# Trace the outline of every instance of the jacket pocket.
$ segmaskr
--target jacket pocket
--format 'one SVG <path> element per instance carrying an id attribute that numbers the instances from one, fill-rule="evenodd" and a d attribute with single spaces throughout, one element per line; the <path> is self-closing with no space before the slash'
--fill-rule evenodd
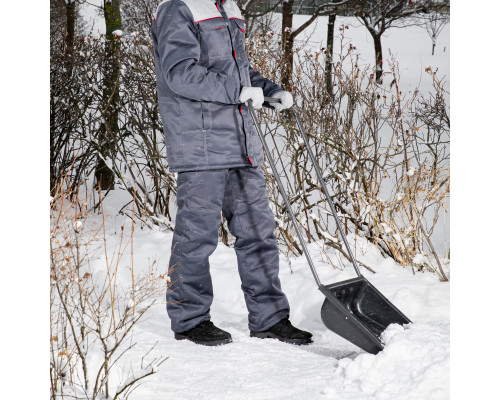
<path id="1" fill-rule="evenodd" d="M 240 49 L 238 50 L 246 51 L 245 48 L 245 25 L 244 21 L 237 18 L 231 18 L 230 21 L 233 34 L 236 43 L 235 43 Z"/>
<path id="2" fill-rule="evenodd" d="M 214 59 L 231 57 L 231 46 L 229 34 L 226 24 L 223 18 L 214 18 L 199 22 L 200 36 L 200 44 L 201 50 L 200 59 Z"/>
<path id="3" fill-rule="evenodd" d="M 183 167 L 188 168 L 204 168 L 207 163 L 206 130 L 197 130 L 199 131 L 186 132 L 182 133 L 182 145 L 183 163 Z"/>
<path id="4" fill-rule="evenodd" d="M 202 102 L 183 98 L 180 104 L 181 110 L 181 132 L 189 132 L 203 129 L 203 115 Z"/>

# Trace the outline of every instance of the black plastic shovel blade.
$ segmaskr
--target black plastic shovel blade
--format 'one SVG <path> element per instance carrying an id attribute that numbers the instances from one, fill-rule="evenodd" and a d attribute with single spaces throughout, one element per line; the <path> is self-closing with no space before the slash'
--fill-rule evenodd
<path id="1" fill-rule="evenodd" d="M 326 297 L 321 310 L 321 317 L 324 324 L 327 328 L 369 353 L 376 354 L 384 348 L 380 338 L 381 333 L 392 323 L 403 324 L 412 322 L 388 300 L 367 280 L 362 276 L 353 279 L 328 285 L 323 285 L 319 288 Z"/>

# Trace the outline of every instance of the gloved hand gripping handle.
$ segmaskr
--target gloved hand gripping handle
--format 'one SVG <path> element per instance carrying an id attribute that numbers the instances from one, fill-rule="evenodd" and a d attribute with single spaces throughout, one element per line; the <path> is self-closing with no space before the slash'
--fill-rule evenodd
<path id="1" fill-rule="evenodd" d="M 264 101 L 270 103 L 281 103 L 281 100 L 277 98 L 269 97 L 264 97 Z"/>

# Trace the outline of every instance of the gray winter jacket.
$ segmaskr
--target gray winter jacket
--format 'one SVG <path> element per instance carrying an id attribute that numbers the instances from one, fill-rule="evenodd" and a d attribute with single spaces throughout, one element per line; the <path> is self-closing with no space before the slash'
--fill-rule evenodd
<path id="1" fill-rule="evenodd" d="M 240 105 L 238 99 L 242 86 L 257 86 L 262 88 L 265 96 L 270 96 L 281 90 L 279 86 L 261 76 L 259 72 L 251 68 L 245 49 L 245 27 L 240 10 L 233 0 L 198 0 L 166 0 L 159 5 L 152 27 L 152 33 L 155 55 L 158 97 L 166 142 L 168 163 L 171 171 L 176 172 L 260 165 L 263 160 L 262 147 L 246 105 Z"/>

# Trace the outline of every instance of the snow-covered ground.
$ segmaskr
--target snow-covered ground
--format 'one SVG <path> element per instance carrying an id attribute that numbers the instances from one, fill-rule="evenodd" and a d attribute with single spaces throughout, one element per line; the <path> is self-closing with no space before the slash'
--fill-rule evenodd
<path id="1" fill-rule="evenodd" d="M 214 348 L 199 346 L 189 342 L 174 340 L 164 302 L 153 307 L 145 319 L 133 331 L 133 341 L 138 344 L 120 361 L 113 385 L 118 385 L 127 378 L 130 369 L 137 369 L 140 358 L 156 343 L 150 357 L 161 355 L 168 357 L 155 374 L 146 378 L 132 394 L 131 399 L 150 400 L 165 396 L 178 399 L 391 399 L 395 398 L 416 399 L 449 399 L 449 327 L 449 284 L 442 283 L 429 273 L 413 275 L 411 269 L 398 266 L 390 259 L 383 259 L 372 245 L 358 239 L 356 246 L 356 257 L 375 270 L 376 275 L 364 270 L 363 274 L 414 323 L 405 328 L 395 325 L 388 328 L 383 335 L 386 348 L 376 356 L 364 352 L 327 329 L 320 320 L 320 309 L 325 297 L 318 291 L 304 256 L 291 261 L 292 274 L 287 259 L 282 256 L 280 278 L 291 305 L 291 321 L 297 326 L 311 331 L 314 335 L 314 343 L 307 346 L 292 346 L 273 340 L 250 339 L 247 324 L 247 314 L 237 269 L 236 257 L 233 250 L 220 244 L 210 260 L 215 297 L 211 311 L 212 321 L 232 334 L 233 344 Z M 141 230 L 137 224 L 134 239 L 134 273 L 139 276 L 155 259 L 160 273 L 167 271 L 172 233 L 158 228 Z M 338 254 L 332 251 L 324 252 L 320 243 L 313 243 L 309 247 L 322 282 L 327 283 L 348 279 L 354 276 L 354 271 L 346 259 L 342 260 L 346 266 L 343 271 L 333 269 L 327 259 L 337 260 Z M 109 251 L 120 241 L 120 229 L 114 229 L 124 224 L 126 238 L 130 231 L 130 219 L 122 216 L 115 217 L 117 209 L 112 206 L 120 204 L 120 193 L 105 200 Z M 102 264 L 105 258 L 103 245 L 96 243 L 96 250 L 92 258 L 96 266 Z M 124 256 L 122 266 L 127 267 L 131 261 Z"/>

